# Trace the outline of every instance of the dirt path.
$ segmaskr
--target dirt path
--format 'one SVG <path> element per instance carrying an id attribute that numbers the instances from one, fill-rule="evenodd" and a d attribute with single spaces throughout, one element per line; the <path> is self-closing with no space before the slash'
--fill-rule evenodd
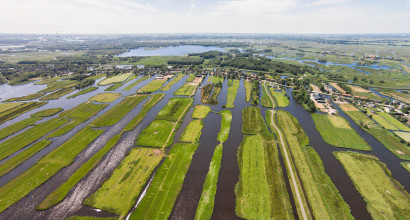
<path id="1" fill-rule="evenodd" d="M 302 213 L 303 219 L 307 220 L 306 212 L 304 208 L 300 194 L 298 187 L 296 183 L 295 177 L 286 148 L 284 143 L 283 136 L 280 130 L 276 125 L 274 122 L 275 106 L 274 101 L 271 95 L 267 89 L 266 82 L 265 80 L 265 92 L 267 93 L 271 100 L 273 104 L 271 118 L 271 122 L 273 127 L 275 128 L 279 135 L 281 144 L 284 154 L 284 158 L 286 159 L 286 163 L 289 169 L 289 171 L 295 191 L 296 196 L 298 200 L 299 205 Z"/>
<path id="2" fill-rule="evenodd" d="M 183 116 L 185 116 L 185 112 L 190 108 L 192 103 L 193 103 L 193 102 L 192 98 L 190 104 L 186 107 L 183 113 L 174 124 L 172 131 L 168 137 L 166 141 L 162 147 L 161 150 L 163 151 L 172 135 L 177 125 Z"/>

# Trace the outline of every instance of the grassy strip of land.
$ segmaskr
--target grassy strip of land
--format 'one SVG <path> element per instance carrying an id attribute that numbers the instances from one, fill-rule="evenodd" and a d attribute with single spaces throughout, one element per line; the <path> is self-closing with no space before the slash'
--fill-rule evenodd
<path id="1" fill-rule="evenodd" d="M 159 112 L 155 118 L 156 119 L 160 119 L 167 120 L 175 122 L 179 119 L 181 115 L 185 113 L 185 110 L 187 106 L 191 105 L 192 101 L 192 99 L 190 98 L 186 98 L 177 97 L 169 99 L 169 100 L 166 106 L 163 107 Z"/>
<path id="2" fill-rule="evenodd" d="M 86 216 L 72 216 L 68 218 L 65 219 L 68 220 L 117 220 L 117 218 L 111 217 L 102 217 Z"/>
<path id="3" fill-rule="evenodd" d="M 167 91 L 175 84 L 181 80 L 184 76 L 182 73 L 180 73 L 178 74 L 172 78 L 170 82 L 168 82 L 165 86 L 160 89 L 160 91 Z"/>
<path id="4" fill-rule="evenodd" d="M 7 109 L 0 113 L 0 124 L 12 119 L 33 109 L 38 108 L 48 103 L 46 102 L 28 102 L 26 103 L 17 105 L 16 107 Z M 1 103 L 4 104 L 10 104 L 8 103 Z"/>
<path id="5" fill-rule="evenodd" d="M 367 204 L 367 209 L 374 219 L 409 219 L 410 207 L 410 197 L 404 188 L 396 181 L 392 178 L 390 172 L 383 163 L 373 156 L 354 152 L 334 152 L 336 158 L 340 161 L 356 187 L 356 188 L 363 197 Z"/>
<path id="6" fill-rule="evenodd" d="M 406 131 L 410 131 L 410 128 L 405 125 L 393 117 L 389 114 L 384 112 L 378 112 L 378 114 L 384 118 L 386 120 L 396 127 L 400 130 Z"/>
<path id="7" fill-rule="evenodd" d="M 398 128 L 397 128 L 389 122 L 383 118 L 383 117 L 376 113 L 377 114 L 370 114 L 372 115 L 372 119 L 374 120 L 386 129 L 391 130 L 398 130 Z"/>
<path id="8" fill-rule="evenodd" d="M 164 79 L 156 79 L 152 81 L 139 90 L 139 92 L 155 92 L 159 90 L 163 85 L 164 84 L 168 81 Z"/>
<path id="9" fill-rule="evenodd" d="M 6 161 L 5 163 L 0 164 L 0 177 L 6 174 L 21 164 L 26 160 L 35 154 L 49 145 L 52 141 L 44 139 L 32 145 L 31 147 Z"/>
<path id="10" fill-rule="evenodd" d="M 195 78 L 196 77 L 195 74 L 190 74 L 188 78 L 187 77 L 186 82 L 193 82 L 193 81 Z"/>
<path id="11" fill-rule="evenodd" d="M 350 104 L 344 104 L 340 105 L 341 109 L 357 124 L 372 135 L 384 145 L 384 146 L 401 159 L 406 160 L 410 160 L 410 151 L 405 144 L 400 142 L 399 138 L 395 137 L 391 132 L 380 127 L 375 123 L 365 114 L 357 109 L 357 108 Z"/>
<path id="12" fill-rule="evenodd" d="M 40 100 L 53 100 L 58 99 L 74 91 L 75 91 L 75 89 L 69 88 L 62 88 L 54 92 L 41 97 L 41 98 L 38 99 Z"/>
<path id="13" fill-rule="evenodd" d="M 123 82 L 129 78 L 133 73 L 124 73 L 126 74 L 121 74 L 110 77 L 105 79 L 98 83 L 99 86 L 102 86 L 110 84 Z"/>
<path id="14" fill-rule="evenodd" d="M 225 107 L 228 108 L 234 108 L 234 103 L 237 93 L 237 89 L 238 91 L 240 81 L 235 79 L 233 82 L 232 86 L 228 87 L 227 100 Z"/>
<path id="15" fill-rule="evenodd" d="M 113 91 L 117 89 L 125 84 L 125 82 L 121 82 L 123 83 L 117 83 L 113 84 L 104 90 L 105 91 Z"/>
<path id="16" fill-rule="evenodd" d="M 391 98 L 396 99 L 406 103 L 410 103 L 410 95 L 402 93 L 398 91 L 391 89 L 384 89 L 378 88 L 377 90 L 382 94 L 386 96 L 393 97 Z"/>
<path id="17" fill-rule="evenodd" d="M 144 81 L 150 78 L 149 76 L 142 76 L 142 77 L 138 79 L 138 80 L 124 88 L 123 90 L 128 91 L 130 90 L 143 81 Z"/>
<path id="18" fill-rule="evenodd" d="M 92 101 L 103 103 L 107 103 L 112 102 L 121 97 L 121 93 L 100 93 L 90 98 L 89 100 Z"/>
<path id="19" fill-rule="evenodd" d="M 246 107 L 243 112 L 243 118 L 253 118 L 258 121 L 257 125 L 258 129 L 256 134 L 249 135 L 245 135 L 243 140 L 238 150 L 238 164 L 240 171 L 239 181 L 235 188 L 235 192 L 237 196 L 236 201 L 236 212 L 239 217 L 247 219 L 293 219 L 292 207 L 290 202 L 282 169 L 279 160 L 279 156 L 276 144 L 274 141 L 274 135 L 270 133 L 260 113 L 260 108 L 254 107 Z"/>
<path id="20" fill-rule="evenodd" d="M 251 93 L 251 104 L 255 106 L 259 104 L 260 87 L 260 86 L 259 82 L 255 81 L 257 82 L 253 82 Z"/>
<path id="21" fill-rule="evenodd" d="M 17 101 L 28 101 L 33 100 L 39 98 L 47 93 L 43 93 L 39 92 L 40 93 L 36 93 L 21 97 L 16 100 Z"/>
<path id="22" fill-rule="evenodd" d="M 34 142 L 40 138 L 56 129 L 69 121 L 68 119 L 60 118 L 55 118 L 45 122 L 37 125 L 5 141 L 0 144 L 0 160 L 4 159 L 17 151 L 25 147 Z"/>
<path id="23" fill-rule="evenodd" d="M 224 80 L 224 77 L 216 76 L 215 75 L 212 79 L 212 83 L 217 83 L 221 82 L 221 84 Z"/>
<path id="24" fill-rule="evenodd" d="M 179 127 L 180 123 L 179 122 L 175 130 L 173 130 L 173 128 L 175 124 L 175 122 L 164 120 L 154 120 L 151 124 L 146 127 L 137 138 L 136 145 L 151 147 L 162 147 L 166 144 L 166 147 L 170 146 L 172 143 L 175 132 Z M 168 138 L 171 133 L 172 135 L 168 142 L 167 141 Z"/>
<path id="25" fill-rule="evenodd" d="M 180 142 L 197 143 L 199 140 L 203 126 L 203 121 L 201 120 L 192 120 L 187 126 L 182 134 L 179 139 Z"/>
<path id="26" fill-rule="evenodd" d="M 410 162 L 401 162 L 401 164 L 403 167 L 404 168 L 409 172 L 410 172 Z"/>
<path id="27" fill-rule="evenodd" d="M 219 113 L 222 117 L 221 124 L 221 128 L 219 133 L 218 134 L 217 140 L 221 142 L 221 143 L 225 142 L 228 138 L 231 124 L 232 118 L 232 113 L 228 110 L 224 110 Z"/>
<path id="28" fill-rule="evenodd" d="M 289 101 L 287 97 L 286 98 L 286 93 L 282 92 L 274 91 L 273 88 L 269 88 L 269 90 L 274 97 L 276 104 L 277 107 L 285 107 L 289 105 Z"/>
<path id="29" fill-rule="evenodd" d="M 248 106 L 243 109 L 242 110 L 242 121 L 243 123 L 242 128 L 242 132 L 245 134 L 257 134 L 262 128 L 261 119 L 260 121 L 258 112 L 260 112 L 260 109 L 249 106 Z"/>
<path id="30" fill-rule="evenodd" d="M 34 189 L 42 184 L 63 168 L 71 164 L 76 156 L 84 149 L 105 130 L 94 130 L 89 127 L 87 127 L 79 132 L 68 141 L 45 156 L 29 169 L 0 188 L 0 213 L 30 193 Z"/>
<path id="31" fill-rule="evenodd" d="M 9 110 L 14 108 L 23 104 L 24 103 L 17 102 L 13 103 L 15 102 L 11 103 L 0 103 L 0 113 L 2 113 Z"/>
<path id="32" fill-rule="evenodd" d="M 118 122 L 141 102 L 146 99 L 149 95 L 137 95 L 133 96 L 129 96 L 124 99 L 118 104 L 102 115 L 100 116 L 92 122 L 91 121 L 90 126 L 95 127 L 104 127 L 112 125 Z"/>
<path id="33" fill-rule="evenodd" d="M 61 185 L 55 190 L 46 197 L 36 208 L 38 210 L 45 210 L 58 203 L 64 199 L 72 187 L 73 187 L 86 175 L 98 164 L 106 153 L 113 148 L 120 138 L 122 134 L 118 134 L 110 139 L 104 147 L 102 148 L 95 154 L 85 163 L 72 174 L 68 180 Z"/>
<path id="34" fill-rule="evenodd" d="M 33 125 L 35 125 L 36 122 L 42 119 L 41 117 L 31 117 L 26 119 L 25 119 L 11 125 L 7 127 L 0 130 L 0 140 L 5 138 L 27 127 Z"/>
<path id="35" fill-rule="evenodd" d="M 313 214 L 315 219 L 353 219 L 349 207 L 342 198 L 337 189 L 325 171 L 320 157 L 312 147 L 308 146 L 309 140 L 306 134 L 296 119 L 287 112 L 279 110 L 281 111 L 277 111 L 277 117 L 278 123 L 285 136 L 287 146 L 290 151 L 299 175 Z M 270 118 L 272 113 L 270 110 L 266 115 Z"/>
<path id="36" fill-rule="evenodd" d="M 223 145 L 219 144 L 215 149 L 204 184 L 202 193 L 197 207 L 195 216 L 195 220 L 206 220 L 211 219 L 213 211 L 214 205 L 214 200 L 217 188 L 217 184 L 222 157 L 223 149 Z"/>
<path id="37" fill-rule="evenodd" d="M 410 143 L 410 132 L 394 131 L 394 135 L 395 134 L 405 141 L 409 143 Z"/>
<path id="38" fill-rule="evenodd" d="M 365 150 L 369 151 L 373 149 L 367 144 L 367 143 L 350 125 L 347 120 L 340 116 L 334 116 L 315 113 L 316 114 L 312 114 L 312 118 L 313 118 L 317 129 L 326 143 L 330 144 L 334 146 L 354 149 L 361 150 Z"/>
<path id="39" fill-rule="evenodd" d="M 261 105 L 264 107 L 271 107 L 269 108 L 273 107 L 273 105 L 272 101 L 270 97 L 267 93 L 265 88 L 266 86 L 266 82 L 264 83 L 262 83 L 262 90 Z"/>
<path id="40" fill-rule="evenodd" d="M 195 85 L 186 84 L 182 85 L 177 91 L 175 91 L 174 95 L 181 96 L 189 96 L 193 93 L 194 89 L 198 86 Z"/>
<path id="41" fill-rule="evenodd" d="M 136 199 L 140 193 L 149 177 L 152 172 L 162 159 L 163 155 L 157 150 L 150 148 L 134 148 L 115 170 L 110 178 L 93 194 L 84 201 L 84 204 L 110 212 L 115 213 L 123 217 L 128 213 L 135 203 Z"/>
<path id="42" fill-rule="evenodd" d="M 94 91 L 98 89 L 98 87 L 88 87 L 88 88 L 81 90 L 78 92 L 72 95 L 67 97 L 68 99 L 70 98 L 74 98 L 81 95 Z"/>
<path id="43" fill-rule="evenodd" d="M 223 85 L 212 84 L 208 84 L 204 86 L 203 86 L 201 90 L 201 102 L 205 104 L 217 104 L 218 102 L 218 100 L 217 99 L 222 87 L 221 86 Z"/>
<path id="44" fill-rule="evenodd" d="M 136 127 L 143 119 L 151 108 L 157 104 L 160 100 L 162 100 L 165 95 L 164 93 L 156 93 L 158 94 L 151 95 L 145 104 L 144 102 L 144 104 L 142 109 L 136 117 L 131 120 L 127 126 L 125 126 L 124 131 L 129 131 Z"/>
<path id="45" fill-rule="evenodd" d="M 140 220 L 145 219 L 167 219 L 171 212 L 176 199 L 182 187 L 185 176 L 191 163 L 192 156 L 200 144 L 187 144 L 180 143 L 173 146 L 169 154 L 157 171 L 153 180 L 145 196 L 131 215 L 131 219 L 136 219 Z"/>
<path id="46" fill-rule="evenodd" d="M 37 112 L 31 115 L 31 117 L 47 117 L 52 116 L 62 111 L 63 110 L 65 109 L 61 108 L 51 108 L 53 109 L 48 109 Z"/>
<path id="47" fill-rule="evenodd" d="M 107 106 L 106 104 L 96 104 L 89 102 L 85 102 L 73 108 L 63 112 L 58 115 L 63 118 L 67 118 L 72 119 L 71 121 L 49 135 L 47 138 L 60 136 L 66 133 L 75 127 L 83 122 L 84 122 L 89 119 Z"/>
<path id="48" fill-rule="evenodd" d="M 208 106 L 202 105 L 196 105 L 194 108 L 194 110 L 191 117 L 195 119 L 202 119 L 206 117 L 211 110 L 212 109 Z"/>
<path id="49" fill-rule="evenodd" d="M 244 85 L 246 92 L 246 102 L 249 102 L 251 97 L 252 86 L 252 82 L 251 82 L 247 80 L 244 81 Z"/>

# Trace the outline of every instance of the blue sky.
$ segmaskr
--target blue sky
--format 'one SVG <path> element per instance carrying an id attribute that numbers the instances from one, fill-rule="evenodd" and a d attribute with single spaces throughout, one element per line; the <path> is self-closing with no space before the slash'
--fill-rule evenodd
<path id="1" fill-rule="evenodd" d="M 410 0 L 151 0 L 9 0 L 0 0 L 0 33 L 54 33 L 58 31 L 62 33 L 186 33 L 410 33 Z"/>

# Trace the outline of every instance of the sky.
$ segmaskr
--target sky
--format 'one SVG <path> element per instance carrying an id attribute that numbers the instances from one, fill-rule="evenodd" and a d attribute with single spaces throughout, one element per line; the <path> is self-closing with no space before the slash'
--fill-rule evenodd
<path id="1" fill-rule="evenodd" d="M 410 0 L 0 0 L 0 33 L 54 33 L 58 32 L 62 34 L 147 33 L 308 33 L 336 34 L 341 33 L 410 33 Z"/>

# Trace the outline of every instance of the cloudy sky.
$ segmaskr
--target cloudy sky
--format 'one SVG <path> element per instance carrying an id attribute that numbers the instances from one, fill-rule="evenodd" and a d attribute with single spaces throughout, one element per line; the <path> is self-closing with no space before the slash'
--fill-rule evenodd
<path id="1" fill-rule="evenodd" d="M 410 0 L 0 0 L 0 33 L 54 33 L 58 31 L 62 33 L 182 33 L 410 33 Z"/>

